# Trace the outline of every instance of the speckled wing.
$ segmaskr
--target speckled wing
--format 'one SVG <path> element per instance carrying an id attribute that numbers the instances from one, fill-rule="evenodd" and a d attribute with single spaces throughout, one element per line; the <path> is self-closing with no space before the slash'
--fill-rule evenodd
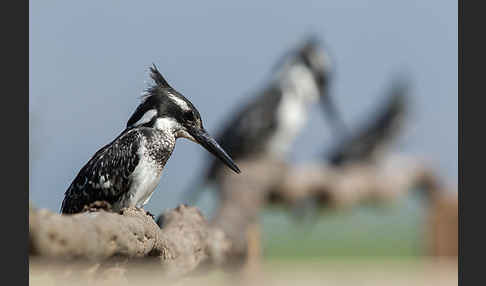
<path id="1" fill-rule="evenodd" d="M 282 95 L 280 89 L 276 86 L 269 86 L 252 102 L 241 109 L 232 120 L 228 122 L 216 139 L 225 151 L 235 160 L 246 158 L 264 151 L 268 140 L 274 133 L 278 124 L 276 114 Z M 223 166 L 221 162 L 213 157 L 210 160 L 210 167 L 207 176 L 207 180 L 213 180 L 218 170 Z"/>
<path id="2" fill-rule="evenodd" d="M 139 162 L 139 156 L 137 152 L 140 146 L 142 131 L 137 129 L 127 129 L 113 141 L 99 150 L 87 163 L 80 171 L 67 190 L 61 208 L 61 213 L 76 213 L 82 211 L 84 206 L 98 200 L 103 200 L 112 204 L 118 200 L 121 196 L 129 190 L 130 186 L 130 176 Z"/>

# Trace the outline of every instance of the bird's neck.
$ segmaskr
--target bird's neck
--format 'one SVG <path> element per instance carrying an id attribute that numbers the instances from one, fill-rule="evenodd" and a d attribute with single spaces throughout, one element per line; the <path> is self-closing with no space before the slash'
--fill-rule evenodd
<path id="1" fill-rule="evenodd" d="M 179 123 L 174 119 L 173 118 L 163 117 L 164 118 L 159 118 L 155 121 L 154 128 L 155 129 L 165 137 L 171 140 L 175 140 L 177 138 L 176 134 L 177 134 L 180 127 Z"/>
<path id="2" fill-rule="evenodd" d="M 146 151 L 150 158 L 156 161 L 159 165 L 163 167 L 170 156 L 174 150 L 175 144 L 176 139 L 173 133 L 166 130 L 153 129 L 153 132 L 151 132 L 150 136 L 146 136 Z"/>
<path id="3" fill-rule="evenodd" d="M 288 69 L 285 73 L 283 73 L 280 79 L 280 85 L 285 94 L 292 97 L 288 99 L 297 102 L 302 102 L 302 104 L 311 104 L 315 102 L 319 99 L 320 91 L 313 74 L 311 70 L 303 65 L 294 65 Z"/>

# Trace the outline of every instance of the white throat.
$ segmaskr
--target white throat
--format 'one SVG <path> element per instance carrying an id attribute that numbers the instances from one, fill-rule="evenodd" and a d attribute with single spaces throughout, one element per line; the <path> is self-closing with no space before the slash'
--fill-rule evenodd
<path id="1" fill-rule="evenodd" d="M 290 67 L 284 72 L 280 78 L 280 85 L 283 90 L 291 96 L 293 95 L 297 99 L 310 103 L 313 102 L 318 101 L 320 93 L 316 82 L 312 72 L 310 69 L 303 65 L 299 64 Z"/>
<path id="2" fill-rule="evenodd" d="M 297 65 L 288 69 L 283 75 L 280 80 L 283 93 L 280 105 L 277 111 L 278 129 L 268 144 L 269 152 L 280 158 L 286 156 L 299 133 L 307 121 L 308 117 L 309 108 L 313 103 L 318 101 L 319 97 L 319 89 L 310 70 L 302 65 Z"/>
<path id="3" fill-rule="evenodd" d="M 167 134 L 166 135 L 174 137 L 174 139 L 181 138 L 179 137 L 185 138 L 197 143 L 197 142 L 194 137 L 190 135 L 187 131 L 185 131 L 184 127 L 175 120 L 176 119 L 164 117 L 163 118 L 159 118 L 155 121 L 155 125 L 153 126 L 157 129 Z"/>
<path id="4" fill-rule="evenodd" d="M 154 125 L 154 128 L 165 133 L 169 133 L 174 134 L 177 130 L 181 128 L 181 126 L 175 119 L 166 117 L 161 117 L 163 118 L 157 118 Z"/>

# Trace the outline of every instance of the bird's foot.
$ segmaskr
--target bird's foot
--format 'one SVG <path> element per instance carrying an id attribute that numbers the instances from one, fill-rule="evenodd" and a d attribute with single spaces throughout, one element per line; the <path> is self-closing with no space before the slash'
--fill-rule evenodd
<path id="1" fill-rule="evenodd" d="M 84 206 L 83 211 L 84 212 L 97 212 L 101 210 L 102 210 L 109 212 L 113 212 L 111 204 L 106 201 L 96 201 L 94 202 Z"/>

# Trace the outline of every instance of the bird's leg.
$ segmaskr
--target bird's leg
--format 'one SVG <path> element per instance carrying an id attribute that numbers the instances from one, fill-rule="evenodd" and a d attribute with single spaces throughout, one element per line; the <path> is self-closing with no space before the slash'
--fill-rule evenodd
<path id="1" fill-rule="evenodd" d="M 113 212 L 112 205 L 106 201 L 96 201 L 94 202 L 84 206 L 83 211 L 84 212 L 96 212 L 102 210 L 109 212 Z"/>

